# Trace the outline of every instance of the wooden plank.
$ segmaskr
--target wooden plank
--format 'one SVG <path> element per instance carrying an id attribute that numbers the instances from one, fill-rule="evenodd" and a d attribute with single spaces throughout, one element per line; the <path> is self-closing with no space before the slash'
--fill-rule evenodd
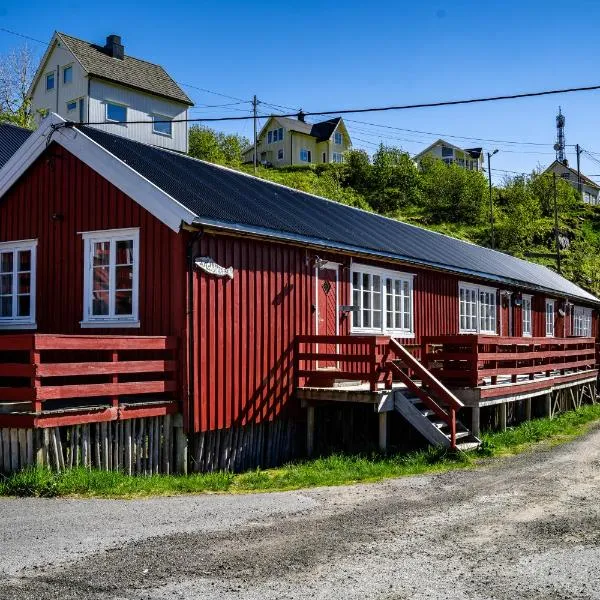
<path id="1" fill-rule="evenodd" d="M 91 350 L 95 351 L 102 350 L 172 350 L 177 348 L 177 338 L 168 336 L 96 336 L 60 335 L 36 334 L 34 346 L 36 350 Z"/>
<path id="2" fill-rule="evenodd" d="M 34 390 L 28 387 L 0 387 L 0 402 L 32 402 L 34 399 Z"/>
<path id="3" fill-rule="evenodd" d="M 0 363 L 0 377 L 21 377 L 30 378 L 35 375 L 35 366 L 30 364 L 22 363 Z M 1 343 L 1 337 L 0 340 L 0 349 L 4 349 Z"/>
<path id="4" fill-rule="evenodd" d="M 143 361 L 139 360 L 137 361 L 105 362 L 59 363 L 49 363 L 39 365 L 37 372 L 38 376 L 43 377 L 101 375 L 106 374 L 145 373 L 174 372 L 177 368 L 177 362 L 169 360 L 163 360 Z"/>
<path id="5" fill-rule="evenodd" d="M 126 395 L 169 392 L 176 390 L 176 385 L 174 381 L 145 381 L 143 382 L 134 382 L 94 384 L 69 385 L 59 386 L 45 386 L 36 389 L 36 393 L 37 399 L 43 401 L 61 399 L 105 396 Z M 3 394 L 0 390 L 0 400 Z"/>

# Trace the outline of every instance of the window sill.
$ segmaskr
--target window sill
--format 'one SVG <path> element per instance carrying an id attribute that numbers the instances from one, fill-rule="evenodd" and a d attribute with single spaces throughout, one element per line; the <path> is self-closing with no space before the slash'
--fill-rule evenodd
<path id="1" fill-rule="evenodd" d="M 394 330 L 361 329 L 352 329 L 350 334 L 359 336 L 362 335 L 387 336 L 396 338 L 409 339 L 413 339 L 416 337 L 414 332 L 409 332 Z"/>
<path id="2" fill-rule="evenodd" d="M 37 323 L 22 323 L 16 322 L 12 323 L 8 322 L 0 322 L 0 330 L 30 330 L 37 329 Z"/>
<path id="3" fill-rule="evenodd" d="M 83 321 L 79 323 L 81 328 L 140 328 L 140 321 Z"/>
<path id="4" fill-rule="evenodd" d="M 172 134 L 168 134 L 166 133 L 153 130 L 153 134 L 165 138 L 172 139 Z"/>

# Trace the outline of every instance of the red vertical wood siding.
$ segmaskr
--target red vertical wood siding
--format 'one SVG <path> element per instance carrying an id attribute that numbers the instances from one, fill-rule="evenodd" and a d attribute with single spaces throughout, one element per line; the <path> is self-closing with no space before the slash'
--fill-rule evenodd
<path id="1" fill-rule="evenodd" d="M 37 255 L 36 316 L 39 333 L 96 334 L 182 335 L 185 324 L 185 237 L 174 232 L 82 162 L 59 146 L 52 145 L 0 201 L 0 241 L 38 239 Z M 139 315 L 140 329 L 82 329 L 79 324 L 83 317 L 83 258 L 84 244 L 79 232 L 140 227 Z"/>

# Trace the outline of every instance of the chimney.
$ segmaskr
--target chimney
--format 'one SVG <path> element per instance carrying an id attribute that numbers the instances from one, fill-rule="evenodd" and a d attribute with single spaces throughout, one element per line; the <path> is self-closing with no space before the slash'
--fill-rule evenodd
<path id="1" fill-rule="evenodd" d="M 305 113 L 304 113 L 301 108 L 299 112 L 297 115 L 298 120 L 301 122 L 305 123 Z"/>
<path id="2" fill-rule="evenodd" d="M 106 43 L 104 48 L 107 54 L 112 57 L 122 60 L 124 59 L 124 47 L 121 42 L 121 36 L 112 34 L 106 37 Z"/>

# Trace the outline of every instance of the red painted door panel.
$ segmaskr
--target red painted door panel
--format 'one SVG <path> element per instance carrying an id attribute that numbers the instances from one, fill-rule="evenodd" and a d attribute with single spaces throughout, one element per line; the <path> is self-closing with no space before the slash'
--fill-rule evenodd
<path id="1" fill-rule="evenodd" d="M 329 335 L 333 336 L 337 334 L 337 270 L 330 268 L 323 268 L 318 270 L 317 305 L 318 335 Z M 320 361 L 318 367 L 321 368 L 335 368 L 337 365 L 336 361 Z M 329 353 L 336 352 L 336 344 L 328 344 L 325 351 Z"/>

